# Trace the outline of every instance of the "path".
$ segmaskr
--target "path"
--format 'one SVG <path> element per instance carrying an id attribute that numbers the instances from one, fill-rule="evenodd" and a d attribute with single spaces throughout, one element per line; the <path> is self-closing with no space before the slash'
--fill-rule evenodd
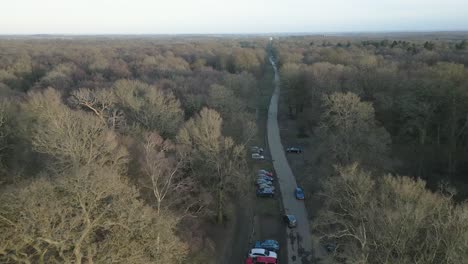
<path id="1" fill-rule="evenodd" d="M 280 93 L 280 82 L 277 68 L 271 57 L 270 60 L 275 72 L 275 77 L 274 82 L 275 88 L 270 103 L 268 114 L 267 128 L 268 142 L 275 171 L 277 175 L 282 197 L 283 206 L 285 213 L 294 215 L 297 219 L 297 227 L 292 229 L 287 229 L 288 264 L 310 264 L 312 258 L 311 254 L 312 244 L 308 218 L 304 203 L 304 201 L 296 200 L 294 194 L 294 190 L 296 186 L 296 180 L 288 163 L 281 141 L 277 117 L 278 111 L 278 101 Z"/>

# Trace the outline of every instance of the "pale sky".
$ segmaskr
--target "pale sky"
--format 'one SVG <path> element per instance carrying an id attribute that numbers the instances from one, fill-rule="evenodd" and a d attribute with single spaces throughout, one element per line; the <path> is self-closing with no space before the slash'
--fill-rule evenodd
<path id="1" fill-rule="evenodd" d="M 285 32 L 336 32 L 389 31 L 419 31 L 468 30 L 468 0 L 260 0 L 0 0 L 0 34 L 168 34 L 191 33 L 262 33 Z"/>

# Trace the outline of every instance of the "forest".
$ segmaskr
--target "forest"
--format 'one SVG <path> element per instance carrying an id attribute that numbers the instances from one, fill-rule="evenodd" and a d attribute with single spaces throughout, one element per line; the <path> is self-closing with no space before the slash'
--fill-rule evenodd
<path id="1" fill-rule="evenodd" d="M 273 69 L 269 64 L 270 57 L 277 63 L 281 82 L 280 112 L 295 124 L 294 138 L 310 147 L 303 153 L 307 168 L 295 177 L 303 187 L 313 236 L 328 247 L 332 263 L 466 263 L 468 256 L 468 37 L 464 34 L 439 34 L 425 35 L 275 36 L 271 41 L 265 36 L 64 37 L 0 38 L 0 242 L 0 263 L 214 263 L 223 245 L 224 225 L 237 217 L 232 207 L 250 193 L 253 198 L 251 164 L 249 150 L 256 138 L 265 134 L 259 122 L 259 99 L 263 85 L 273 86 Z"/>
<path id="2" fill-rule="evenodd" d="M 468 46 L 466 34 L 448 34 L 434 35 L 413 34 L 362 36 L 300 36 L 284 38 L 273 41 L 273 51 L 281 68 L 280 73 L 284 95 L 284 108 L 289 120 L 293 120 L 297 126 L 294 137 L 308 143 L 314 156 L 307 165 L 303 182 L 308 192 L 315 198 L 306 206 L 312 218 L 313 232 L 323 244 L 328 244 L 335 263 L 465 263 L 468 258 L 468 176 Z"/>
<path id="3" fill-rule="evenodd" d="M 216 245 L 209 233 L 211 226 L 221 224 L 232 215 L 225 209 L 244 191 L 241 187 L 247 179 L 245 148 L 256 134 L 255 112 L 258 80 L 263 76 L 267 40 L 261 39 L 198 37 L 154 37 L 42 38 L 0 39 L 0 246 L 0 263 L 185 263 L 189 257 L 192 263 L 211 263 Z"/>

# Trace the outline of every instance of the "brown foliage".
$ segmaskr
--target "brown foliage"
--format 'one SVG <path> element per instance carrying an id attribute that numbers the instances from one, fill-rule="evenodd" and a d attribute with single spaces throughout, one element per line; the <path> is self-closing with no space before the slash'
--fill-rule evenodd
<path id="1" fill-rule="evenodd" d="M 325 206 L 315 222 L 315 231 L 320 233 L 324 241 L 338 243 L 335 255 L 338 259 L 344 259 L 346 263 L 462 263 L 467 259 L 468 245 L 467 241 L 468 235 L 467 207 L 466 202 L 455 206 L 451 195 L 445 195 L 441 193 L 432 193 L 425 188 L 425 182 L 421 180 L 413 180 L 407 177 L 397 177 L 389 175 L 376 179 L 366 172 L 355 165 L 338 169 L 338 175 L 332 177 L 324 182 L 322 195 L 325 202 Z"/>
<path id="2" fill-rule="evenodd" d="M 2 263 L 111 263 L 183 263 L 187 247 L 179 241 L 172 232 L 177 222 L 169 212 L 162 213 L 157 216 L 153 210 L 138 200 L 138 192 L 126 184 L 122 177 L 107 169 L 82 167 L 52 180 L 44 177 L 34 181 L 24 188 L 17 188 L 1 195 L 0 231 L 0 259 Z"/>

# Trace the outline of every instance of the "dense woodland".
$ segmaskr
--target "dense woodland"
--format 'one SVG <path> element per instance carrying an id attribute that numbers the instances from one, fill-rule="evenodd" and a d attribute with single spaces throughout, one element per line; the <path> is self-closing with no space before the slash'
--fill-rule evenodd
<path id="1" fill-rule="evenodd" d="M 206 234 L 211 225 L 222 222 L 229 217 L 225 206 L 244 191 L 240 187 L 246 180 L 246 146 L 256 134 L 255 112 L 258 82 L 264 70 L 266 40 L 258 39 L 192 38 L 74 38 L 0 39 L 0 242 L 0 263 L 185 263 L 188 256 L 194 264 L 199 254 L 213 255 L 214 244 Z M 199 263 L 210 263 L 212 258 Z"/>
<path id="2" fill-rule="evenodd" d="M 297 137 L 308 138 L 314 143 L 317 158 L 312 166 L 318 167 L 319 174 L 308 177 L 321 177 L 320 191 L 314 194 L 320 197 L 323 205 L 314 221 L 314 229 L 323 243 L 333 244 L 335 261 L 346 263 L 466 263 L 468 256 L 468 137 L 468 49 L 465 35 L 449 37 L 403 36 L 399 39 L 345 37 L 290 37 L 274 41 L 273 50 L 281 67 L 281 76 L 290 118 L 295 119 L 298 125 Z"/>
<path id="3" fill-rule="evenodd" d="M 320 192 L 305 191 L 323 201 L 319 213 L 312 212 L 314 229 L 323 242 L 335 244 L 334 259 L 343 263 L 463 263 L 468 257 L 468 104 L 468 44 L 465 37 L 363 38 L 357 37 L 279 37 L 269 43 L 263 38 L 214 38 L 209 37 L 161 38 L 29 38 L 0 40 L 0 242 L 0 263 L 210 263 L 215 245 L 209 234 L 210 229 L 233 217 L 226 208 L 247 190 L 247 149 L 257 132 L 255 115 L 258 101 L 259 84 L 265 72 L 268 55 L 273 55 L 280 66 L 281 83 L 289 117 L 298 123 L 298 136 L 313 141 L 318 174 L 309 175 L 320 179 Z"/>

